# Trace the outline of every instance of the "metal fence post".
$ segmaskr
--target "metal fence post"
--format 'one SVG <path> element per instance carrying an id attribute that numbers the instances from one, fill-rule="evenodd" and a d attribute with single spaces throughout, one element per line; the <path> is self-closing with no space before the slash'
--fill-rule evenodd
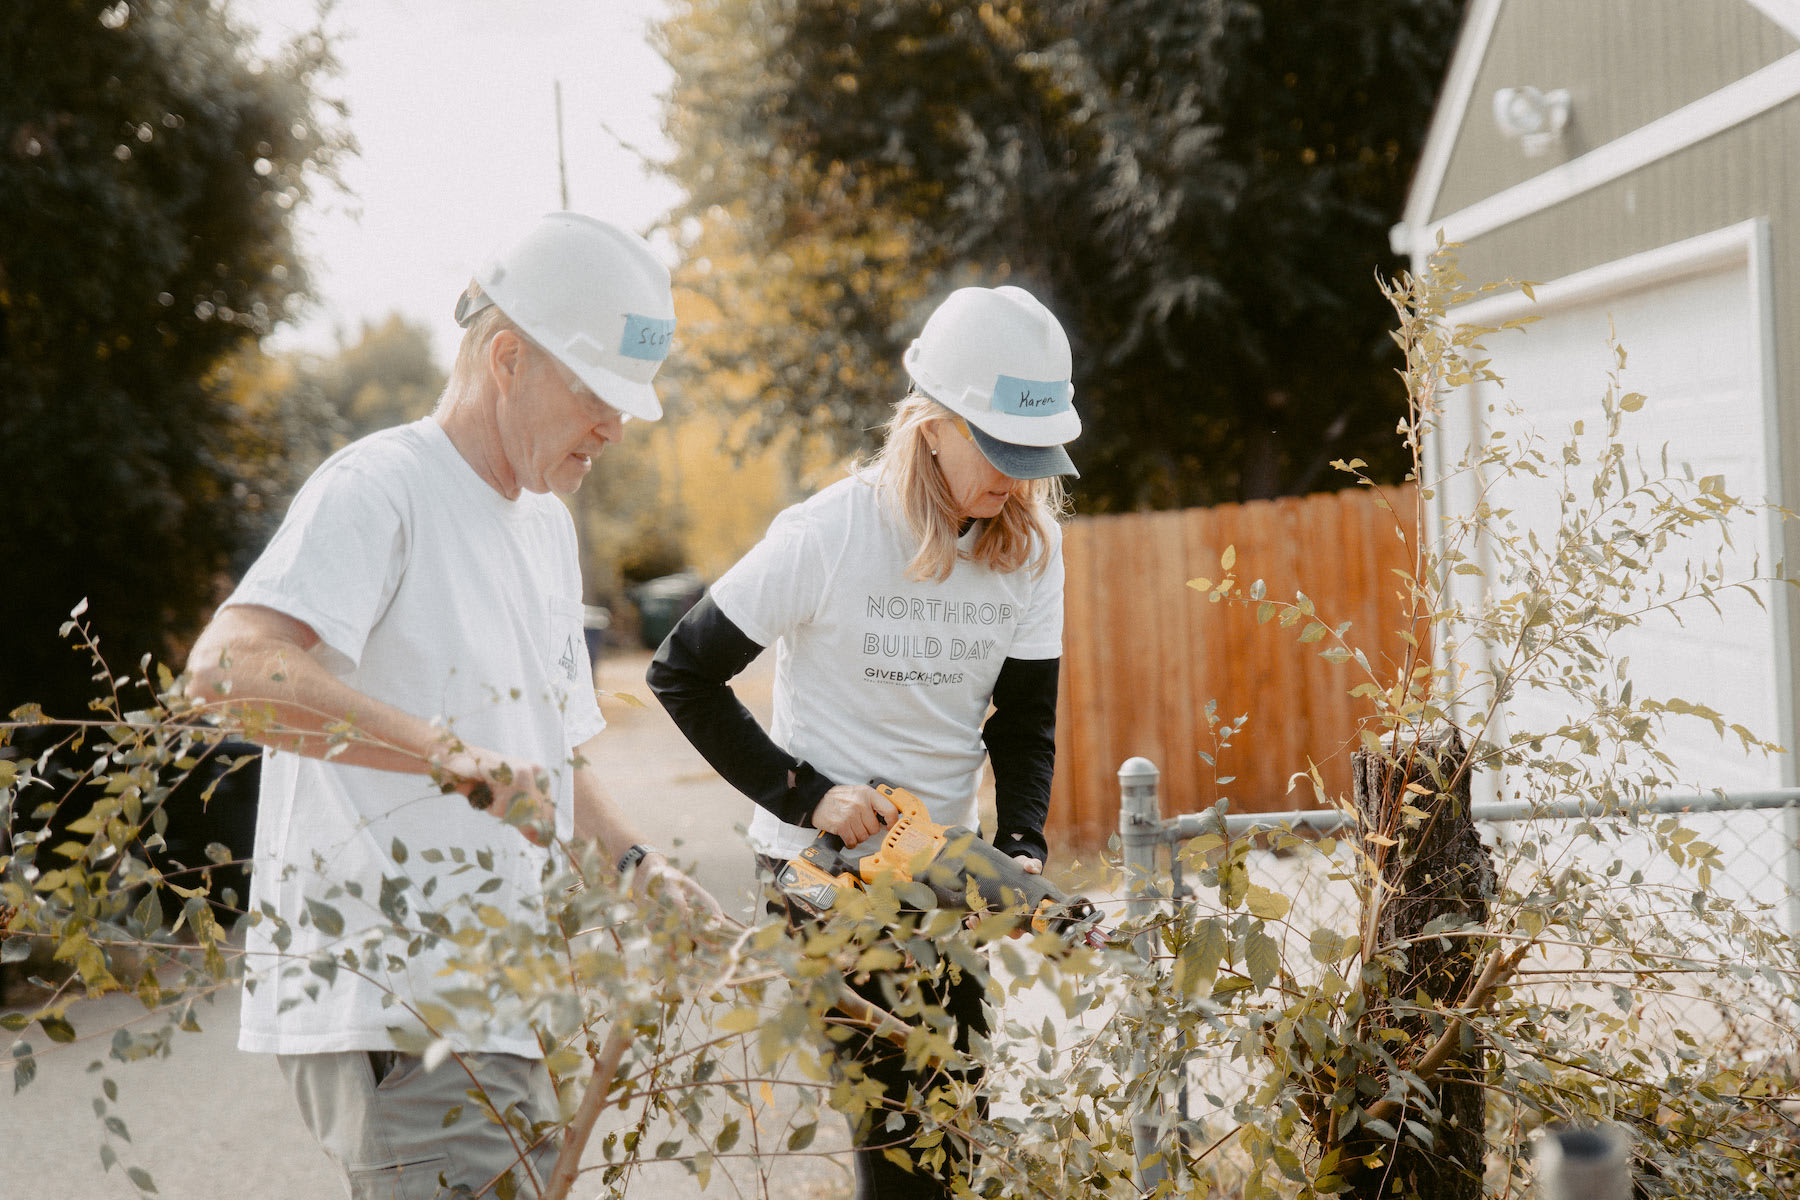
<path id="1" fill-rule="evenodd" d="M 1148 916 L 1153 910 L 1161 814 L 1158 767 L 1145 757 L 1133 757 L 1123 762 L 1118 771 L 1121 799 L 1119 820 L 1123 862 L 1126 878 L 1128 917 L 1136 919 Z M 1139 954 L 1148 954 L 1148 937 L 1139 938 Z"/>
<path id="2" fill-rule="evenodd" d="M 1790 804 L 1783 812 L 1783 823 L 1786 845 L 1785 862 L 1788 897 L 1789 935 L 1800 940 L 1800 804 Z"/>
<path id="3" fill-rule="evenodd" d="M 1604 1125 L 1587 1128 L 1544 1128 L 1538 1133 L 1533 1156 L 1536 1166 L 1536 1200 L 1631 1200 L 1633 1192 L 1629 1137 L 1616 1125 Z"/>
<path id="4" fill-rule="evenodd" d="M 1118 772 L 1121 799 L 1119 825 L 1126 882 L 1128 916 L 1134 920 L 1149 916 L 1155 908 L 1154 890 L 1161 820 L 1158 767 L 1143 757 L 1133 757 L 1121 765 Z M 1167 1112 L 1159 1089 L 1153 1088 L 1145 1106 L 1131 1117 L 1137 1188 L 1148 1193 L 1172 1176 L 1172 1153 L 1164 1153 L 1162 1129 Z M 1141 1081 L 1147 1073 L 1149 1058 L 1141 1044 L 1133 1049 L 1132 1074 Z M 1139 955 L 1149 959 L 1151 938 L 1146 932 L 1133 940 Z"/>

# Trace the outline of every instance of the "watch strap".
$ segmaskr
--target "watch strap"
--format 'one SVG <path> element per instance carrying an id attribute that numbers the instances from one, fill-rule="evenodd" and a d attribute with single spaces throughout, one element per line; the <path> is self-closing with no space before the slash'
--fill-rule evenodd
<path id="1" fill-rule="evenodd" d="M 640 843 L 631 845 L 618 860 L 616 864 L 617 870 L 621 875 L 634 868 L 648 855 L 660 853 L 655 847 Z"/>

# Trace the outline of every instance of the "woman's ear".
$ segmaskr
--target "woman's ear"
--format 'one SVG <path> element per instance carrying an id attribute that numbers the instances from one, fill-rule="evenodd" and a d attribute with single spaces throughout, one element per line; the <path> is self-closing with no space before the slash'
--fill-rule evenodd
<path id="1" fill-rule="evenodd" d="M 944 426 L 943 421 L 932 421 L 922 426 L 921 435 L 928 447 L 930 455 L 935 457 L 939 454 L 940 440 Z"/>

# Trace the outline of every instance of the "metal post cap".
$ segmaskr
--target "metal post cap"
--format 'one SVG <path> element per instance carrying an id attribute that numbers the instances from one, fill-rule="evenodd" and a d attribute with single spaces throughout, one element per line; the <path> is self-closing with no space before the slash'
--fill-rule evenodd
<path id="1" fill-rule="evenodd" d="M 1140 756 L 1135 756 L 1122 763 L 1118 771 L 1118 777 L 1122 786 L 1128 786 L 1132 784 L 1153 781 L 1159 778 L 1160 772 L 1156 765 L 1148 759 Z"/>

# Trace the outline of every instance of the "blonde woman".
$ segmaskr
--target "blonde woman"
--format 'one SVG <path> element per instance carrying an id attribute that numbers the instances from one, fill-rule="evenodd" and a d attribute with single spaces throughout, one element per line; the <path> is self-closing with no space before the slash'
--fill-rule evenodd
<path id="1" fill-rule="evenodd" d="M 1036 874 L 1047 858 L 1043 829 L 1051 791 L 1064 580 L 1059 522 L 1065 505 L 1061 476 L 1077 474 L 1064 447 L 1081 432 L 1072 401 L 1070 344 L 1055 316 L 1023 288 L 958 289 L 936 309 L 903 360 L 914 387 L 894 408 L 880 451 L 843 480 L 777 516 L 762 542 L 725 574 L 661 645 L 648 682 L 682 731 L 720 774 L 755 802 L 748 839 L 768 874 L 829 830 L 853 848 L 878 836 L 897 811 L 867 781 L 891 780 L 920 796 L 937 822 L 977 828 L 976 791 L 984 760 L 992 765 L 996 799 L 995 844 Z M 858 1195 L 863 1198 L 950 1195 L 947 1185 L 897 1166 L 878 1149 L 910 1139 L 877 1122 L 856 1131 Z M 776 646 L 774 719 L 766 732 L 737 701 L 727 682 L 770 645 Z M 965 1050 L 970 1032 L 985 1030 L 981 983 L 965 975 L 942 996 Z M 859 1056 L 899 1103 L 910 1079 L 899 1060 L 870 1049 Z"/>

